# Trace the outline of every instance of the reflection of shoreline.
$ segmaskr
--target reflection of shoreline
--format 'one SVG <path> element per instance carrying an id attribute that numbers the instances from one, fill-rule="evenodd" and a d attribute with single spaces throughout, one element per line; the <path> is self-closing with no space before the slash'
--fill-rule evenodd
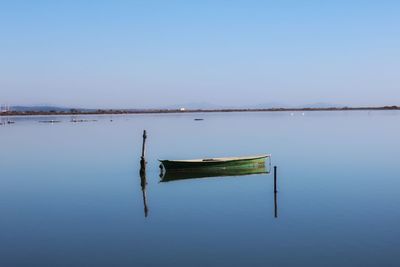
<path id="1" fill-rule="evenodd" d="M 12 111 L 4 112 L 0 113 L 0 116 L 22 116 L 47 115 L 45 116 L 54 115 L 101 115 L 124 114 L 152 114 L 175 113 L 212 113 L 235 112 L 281 112 L 290 111 L 294 112 L 299 111 L 361 111 L 400 110 L 400 106 L 384 106 L 380 107 L 339 107 L 317 108 L 269 108 L 251 109 L 253 108 L 245 109 L 186 109 L 183 111 L 180 109 L 146 109 L 142 110 L 122 109 L 105 110 L 75 111 L 74 112 L 68 111 L 56 111 L 52 112 L 46 111 Z"/>

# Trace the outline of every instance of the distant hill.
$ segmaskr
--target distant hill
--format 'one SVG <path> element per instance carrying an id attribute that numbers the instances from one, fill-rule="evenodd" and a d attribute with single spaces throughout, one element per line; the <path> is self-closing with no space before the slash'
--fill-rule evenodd
<path id="1" fill-rule="evenodd" d="M 203 102 L 199 102 L 197 103 L 190 103 L 178 104 L 162 107 L 160 109 L 177 109 L 181 108 L 192 109 L 259 109 L 282 108 L 328 108 L 335 107 L 340 108 L 345 106 L 339 105 L 335 104 L 322 102 L 300 105 L 288 105 L 283 103 L 275 102 L 269 102 L 257 104 L 249 105 L 219 105 Z"/>
<path id="2" fill-rule="evenodd" d="M 52 112 L 50 111 L 59 112 L 68 112 L 72 110 L 83 111 L 90 111 L 90 109 L 86 109 L 74 108 L 66 107 L 48 106 L 12 106 L 10 107 L 11 111 L 24 112 Z"/>
<path id="3" fill-rule="evenodd" d="M 191 109 L 246 109 L 251 108 L 249 109 L 268 108 L 274 108 L 285 107 L 285 105 L 278 103 L 273 102 L 260 104 L 252 105 L 221 105 L 204 102 L 191 102 L 193 103 L 189 103 L 177 104 L 161 107 L 161 109 L 178 109 L 182 108 Z"/>
<path id="4" fill-rule="evenodd" d="M 178 108 L 128 109 L 89 109 L 71 108 L 52 106 L 15 106 L 11 107 L 11 110 L 3 109 L 0 112 L 0 116 L 17 115 L 51 115 L 68 114 L 72 115 L 83 114 L 126 114 L 133 113 L 137 114 L 156 113 L 166 113 L 189 112 L 232 112 L 236 111 L 240 112 L 253 111 L 298 111 L 302 110 L 313 111 L 319 111 L 324 110 L 328 111 L 349 110 L 400 110 L 400 106 L 392 105 L 394 106 L 371 106 L 345 107 L 322 103 L 315 103 L 317 104 L 307 105 L 296 107 L 274 105 L 268 104 L 258 105 L 258 107 L 252 106 L 237 107 L 231 108 L 225 107 L 211 108 L 208 106 L 182 105 L 177 106 Z"/>
<path id="5" fill-rule="evenodd" d="M 298 106 L 296 107 L 299 108 L 333 108 L 331 107 L 342 108 L 346 106 L 342 105 L 335 104 L 323 102 L 318 102 L 316 103 L 309 104 Z"/>
<path id="6" fill-rule="evenodd" d="M 178 109 L 182 108 L 191 109 L 219 109 L 226 108 L 225 106 L 212 104 L 205 102 L 193 102 L 191 103 L 177 104 L 160 107 L 160 109 Z"/>
<path id="7" fill-rule="evenodd" d="M 61 113 L 66 112 L 94 112 L 100 110 L 108 111 L 111 110 L 139 111 L 154 110 L 176 110 L 182 108 L 189 110 L 210 110 L 233 109 L 261 109 L 292 108 L 296 109 L 311 108 L 342 108 L 346 106 L 341 105 L 323 102 L 309 104 L 299 105 L 288 105 L 283 103 L 273 102 L 268 102 L 259 104 L 249 105 L 221 105 L 213 104 L 205 102 L 192 102 L 194 103 L 176 104 L 167 106 L 159 107 L 140 108 L 120 109 L 89 109 L 83 108 L 63 107 L 47 105 L 23 106 L 10 106 L 11 111 L 20 112 L 57 112 Z"/>

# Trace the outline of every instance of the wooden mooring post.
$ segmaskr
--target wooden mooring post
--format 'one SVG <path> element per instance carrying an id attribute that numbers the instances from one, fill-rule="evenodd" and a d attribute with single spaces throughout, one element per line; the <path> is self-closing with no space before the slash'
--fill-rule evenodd
<path id="1" fill-rule="evenodd" d="M 143 132 L 143 134 L 142 151 L 140 165 L 141 163 L 141 170 L 139 171 L 143 172 L 142 171 L 144 172 L 146 167 L 145 154 L 145 145 L 147 144 L 145 144 L 147 136 L 146 131 L 145 129 Z"/>
<path id="2" fill-rule="evenodd" d="M 145 156 L 145 142 L 147 137 L 146 130 L 144 130 L 143 132 L 143 136 L 142 151 L 142 155 L 141 155 L 143 159 Z"/>
<path id="3" fill-rule="evenodd" d="M 277 188 L 277 166 L 274 166 L 274 217 L 277 218 L 278 218 L 278 214 L 277 197 L 277 191 L 278 193 Z"/>
<path id="4" fill-rule="evenodd" d="M 277 193 L 277 166 L 274 166 L 274 193 Z"/>

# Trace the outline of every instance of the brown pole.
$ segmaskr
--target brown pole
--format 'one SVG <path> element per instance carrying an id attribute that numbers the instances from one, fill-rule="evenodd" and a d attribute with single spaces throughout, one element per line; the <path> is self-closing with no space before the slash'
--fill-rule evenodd
<path id="1" fill-rule="evenodd" d="M 274 193 L 277 193 L 277 166 L 274 166 Z"/>
<path id="2" fill-rule="evenodd" d="M 143 133 L 143 138 L 142 149 L 141 162 L 140 160 L 141 170 L 139 171 L 144 172 L 145 172 L 146 165 L 145 158 L 145 142 L 147 137 L 146 132 L 146 130 L 144 130 Z"/>
<path id="3" fill-rule="evenodd" d="M 144 130 L 143 133 L 143 138 L 142 149 L 142 153 L 141 157 L 144 158 L 145 156 L 145 142 L 147 137 L 146 132 L 146 130 Z"/>

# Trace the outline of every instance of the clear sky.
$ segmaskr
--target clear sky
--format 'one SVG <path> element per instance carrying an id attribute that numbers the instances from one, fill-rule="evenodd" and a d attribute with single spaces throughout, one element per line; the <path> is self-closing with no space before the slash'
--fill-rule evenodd
<path id="1" fill-rule="evenodd" d="M 299 1 L 254 1 L 250 0 L 236 1 L 201 0 L 197 1 L 152 0 L 132 1 L 25 1 L 0 1 L 0 103 L 19 104 L 51 104 L 64 106 L 113 108 L 160 107 L 186 103 L 203 102 L 229 106 L 236 105 L 243 106 L 274 102 L 290 105 L 324 102 L 347 105 L 373 105 L 400 104 L 400 1 L 339 1 Z"/>

